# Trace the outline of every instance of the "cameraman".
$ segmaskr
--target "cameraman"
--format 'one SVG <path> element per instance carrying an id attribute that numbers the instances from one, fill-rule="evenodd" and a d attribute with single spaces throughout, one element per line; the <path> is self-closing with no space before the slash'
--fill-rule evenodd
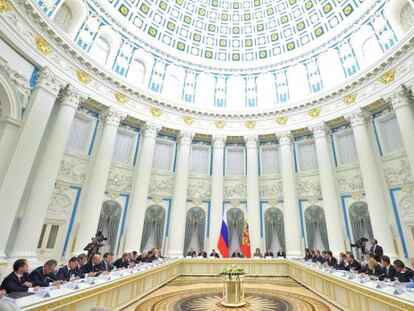
<path id="1" fill-rule="evenodd" d="M 99 253 L 99 249 L 105 244 L 101 241 L 103 240 L 102 238 L 103 236 L 101 232 L 97 232 L 97 236 L 91 238 L 91 243 L 90 243 L 83 249 L 88 252 L 87 253 L 88 261 L 95 255 Z M 101 239 L 99 242 L 97 237 L 98 237 Z"/>

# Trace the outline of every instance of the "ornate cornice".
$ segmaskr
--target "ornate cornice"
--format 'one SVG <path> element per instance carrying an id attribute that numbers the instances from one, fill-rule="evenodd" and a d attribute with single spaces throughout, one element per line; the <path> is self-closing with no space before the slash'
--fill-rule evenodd
<path id="1" fill-rule="evenodd" d="M 345 119 L 349 121 L 351 123 L 352 127 L 355 127 L 363 125 L 365 126 L 369 120 L 370 119 L 370 115 L 368 111 L 362 108 L 358 108 L 347 115 L 346 114 Z"/>
<path id="2" fill-rule="evenodd" d="M 245 136 L 244 139 L 246 146 L 247 149 L 257 149 L 258 145 L 258 136 L 254 135 L 248 135 L 250 136 Z"/>
<path id="3" fill-rule="evenodd" d="M 326 138 L 326 135 L 329 133 L 330 129 L 326 124 L 325 122 L 321 122 L 321 123 L 316 124 L 308 127 L 311 132 L 312 132 L 315 139 L 320 138 Z"/>
<path id="4" fill-rule="evenodd" d="M 278 139 L 280 145 L 290 145 L 292 143 L 293 137 L 292 133 L 290 131 L 286 131 L 284 132 L 280 132 L 276 133 L 276 135 Z"/>
<path id="5" fill-rule="evenodd" d="M 405 106 L 412 106 L 414 101 L 414 99 L 412 89 L 403 84 L 396 91 L 392 93 L 389 97 L 385 98 L 386 101 L 391 103 L 392 106 L 394 110 L 397 110 Z"/>
<path id="6" fill-rule="evenodd" d="M 110 107 L 105 110 L 103 110 L 100 114 L 100 118 L 105 125 L 115 126 L 119 126 L 120 122 L 126 117 L 126 114 L 122 112 L 111 107 Z"/>
<path id="7" fill-rule="evenodd" d="M 65 84 L 64 80 L 61 80 L 63 79 L 57 77 L 53 72 L 46 67 L 40 71 L 38 80 L 36 86 L 36 88 L 41 88 L 47 91 L 52 94 L 52 95 L 57 96 L 60 90 Z"/>
<path id="8" fill-rule="evenodd" d="M 161 127 L 150 123 L 147 123 L 144 127 L 144 137 L 147 138 L 151 138 L 155 139 L 157 135 L 157 134 L 161 129 Z"/>
<path id="9" fill-rule="evenodd" d="M 87 96 L 82 94 L 78 90 L 74 88 L 70 85 L 68 85 L 61 93 L 59 97 L 61 106 L 65 105 L 69 106 L 75 109 L 77 109 L 77 108 L 82 100 L 86 100 Z"/>

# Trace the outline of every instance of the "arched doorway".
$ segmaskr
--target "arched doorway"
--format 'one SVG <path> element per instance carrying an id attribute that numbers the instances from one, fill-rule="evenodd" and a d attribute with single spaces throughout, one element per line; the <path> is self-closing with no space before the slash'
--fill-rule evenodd
<path id="1" fill-rule="evenodd" d="M 101 248 L 100 252 L 103 254 L 105 252 L 114 252 L 117 240 L 119 229 L 121 214 L 121 207 L 119 203 L 112 200 L 108 200 L 103 203 L 100 215 L 98 227 L 98 231 L 102 231 L 103 235 L 108 239 L 104 241 L 105 245 Z"/>
<path id="2" fill-rule="evenodd" d="M 309 206 L 305 211 L 305 222 L 307 237 L 307 247 L 314 250 L 329 250 L 329 245 L 327 233 L 326 222 L 324 211 L 321 207 L 317 206 Z"/>
<path id="3" fill-rule="evenodd" d="M 275 254 L 281 247 L 284 251 L 285 249 L 284 222 L 282 211 L 278 208 L 270 208 L 266 210 L 264 217 L 265 219 L 265 229 L 266 249 L 270 249 Z"/>
<path id="4" fill-rule="evenodd" d="M 200 249 L 204 248 L 205 232 L 206 218 L 206 214 L 204 210 L 199 207 L 193 207 L 188 210 L 186 220 L 186 225 L 184 247 L 184 255 L 191 249 L 192 249 L 198 252 Z"/>
<path id="5" fill-rule="evenodd" d="M 229 252 L 230 256 L 235 250 L 241 251 L 243 233 L 244 221 L 244 214 L 242 210 L 238 208 L 232 208 L 227 211 L 227 220 L 229 244 Z"/>
<path id="6" fill-rule="evenodd" d="M 148 207 L 146 211 L 140 249 L 141 252 L 148 250 L 152 248 L 161 248 L 163 242 L 165 222 L 165 211 L 163 207 L 158 205 L 154 205 L 149 207 Z"/>

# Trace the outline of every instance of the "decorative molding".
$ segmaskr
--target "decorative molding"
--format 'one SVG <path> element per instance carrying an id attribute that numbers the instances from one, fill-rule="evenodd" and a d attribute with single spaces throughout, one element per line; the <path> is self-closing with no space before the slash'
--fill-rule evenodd
<path id="1" fill-rule="evenodd" d="M 343 96 L 343 101 L 346 105 L 350 105 L 355 103 L 356 100 L 358 95 L 356 94 L 358 93 L 353 93 L 349 94 L 344 97 Z"/>
<path id="2" fill-rule="evenodd" d="M 118 126 L 119 126 L 119 124 L 126 116 L 124 113 L 117 110 L 111 107 L 104 110 L 100 113 L 100 117 L 102 121 L 105 125 Z"/>
<path id="3" fill-rule="evenodd" d="M 379 79 L 379 80 L 382 84 L 387 85 L 394 81 L 396 72 L 396 70 L 397 69 L 393 68 L 382 75 Z"/>
<path id="4" fill-rule="evenodd" d="M 395 186 L 414 182 L 413 176 L 412 176 L 410 167 L 408 163 L 405 159 L 401 159 L 398 164 L 398 166 L 386 167 L 383 168 L 386 182 L 388 186 Z"/>
<path id="5" fill-rule="evenodd" d="M 226 199 L 237 199 L 239 200 L 245 198 L 247 193 L 247 185 L 245 181 L 236 180 L 238 181 L 226 182 L 223 188 L 223 197 Z"/>
<path id="6" fill-rule="evenodd" d="M 299 196 L 303 196 L 320 197 L 321 195 L 321 187 L 319 181 L 306 179 L 302 178 L 297 178 L 297 188 L 298 194 Z"/>
<path id="7" fill-rule="evenodd" d="M 244 122 L 246 128 L 249 129 L 255 129 L 256 125 L 256 121 L 250 120 L 246 121 L 245 120 L 245 124 Z"/>
<path id="8" fill-rule="evenodd" d="M 352 127 L 354 127 L 362 125 L 366 125 L 370 118 L 370 115 L 368 111 L 362 108 L 358 108 L 358 109 L 345 116 L 345 120 L 346 119 L 351 123 Z"/>
<path id="9" fill-rule="evenodd" d="M 275 199 L 282 198 L 283 196 L 283 191 L 282 184 L 281 180 L 269 180 L 265 182 L 263 182 L 263 181 L 259 183 L 259 194 L 260 198 L 271 199 L 269 198 Z"/>
<path id="10" fill-rule="evenodd" d="M 155 139 L 159 130 L 161 130 L 161 127 L 154 125 L 150 123 L 147 123 L 144 127 L 144 137 L 146 138 L 150 138 Z"/>
<path id="11" fill-rule="evenodd" d="M 64 82 L 53 73 L 46 67 L 40 71 L 38 81 L 36 85 L 36 87 L 40 87 L 46 90 L 52 94 L 52 95 L 57 96 L 60 90 L 65 84 Z"/>
<path id="12" fill-rule="evenodd" d="M 117 102 L 122 105 L 126 104 L 128 101 L 128 99 L 126 95 L 122 93 L 118 92 L 115 92 L 114 95 Z"/>
<path id="13" fill-rule="evenodd" d="M 280 125 L 286 125 L 289 119 L 287 116 L 281 116 L 283 117 L 279 117 L 276 119 L 276 123 Z"/>
<path id="14" fill-rule="evenodd" d="M 221 120 L 218 120 L 213 123 L 215 123 L 215 127 L 219 129 L 224 129 L 225 125 L 226 125 L 225 121 Z"/>
<path id="15" fill-rule="evenodd" d="M 38 51 L 45 56 L 49 55 L 50 54 L 54 51 L 52 47 L 49 43 L 49 42 L 39 36 L 36 36 L 35 39 L 35 44 Z"/>
<path id="16" fill-rule="evenodd" d="M 187 191 L 187 197 L 193 199 L 201 199 L 201 200 L 205 199 L 210 198 L 211 194 L 211 185 L 209 180 L 203 180 L 189 179 L 189 181 Z"/>
<path id="17" fill-rule="evenodd" d="M 319 117 L 321 112 L 321 108 L 319 107 L 315 108 L 314 108 L 309 111 L 308 110 L 308 115 L 312 118 L 314 118 Z"/>
<path id="18" fill-rule="evenodd" d="M 132 187 L 133 179 L 133 174 L 126 175 L 122 170 L 111 168 L 108 178 L 106 187 L 111 190 L 122 191 L 120 192 L 127 191 L 131 191 Z"/>
<path id="19" fill-rule="evenodd" d="M 183 120 L 184 124 L 188 125 L 192 125 L 195 121 L 195 118 L 191 116 L 184 116 L 182 120 Z"/>
<path id="20" fill-rule="evenodd" d="M 58 180 L 65 181 L 75 184 L 80 185 L 84 183 L 86 177 L 87 165 L 87 161 L 83 160 L 84 159 L 73 158 L 65 156 L 61 162 L 58 176 Z"/>
<path id="21" fill-rule="evenodd" d="M 157 118 L 158 118 L 164 113 L 158 108 L 154 107 L 150 107 L 150 111 L 151 115 Z"/>
<path id="22" fill-rule="evenodd" d="M 6 12 L 12 10 L 12 6 L 10 5 L 10 1 L 8 0 L 0 0 L 0 13 Z"/>
<path id="23" fill-rule="evenodd" d="M 91 76 L 86 72 L 78 68 L 76 70 L 76 75 L 78 80 L 83 84 L 87 84 L 91 82 L 92 80 Z"/>
<path id="24" fill-rule="evenodd" d="M 316 124 L 308 127 L 311 132 L 312 132 L 315 139 L 318 138 L 326 138 L 326 135 L 329 133 L 330 129 L 326 124 L 325 122 L 321 122 L 321 123 Z"/>
<path id="25" fill-rule="evenodd" d="M 363 191 L 364 187 L 363 188 L 363 183 L 362 176 L 358 173 L 352 173 L 351 171 L 351 174 L 338 174 L 337 180 L 337 184 L 341 193 L 352 193 L 358 191 Z"/>

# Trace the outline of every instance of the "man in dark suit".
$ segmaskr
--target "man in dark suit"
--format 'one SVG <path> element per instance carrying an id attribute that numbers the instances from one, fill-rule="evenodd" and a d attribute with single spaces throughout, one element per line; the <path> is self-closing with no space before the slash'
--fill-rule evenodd
<path id="1" fill-rule="evenodd" d="M 113 254 L 108 252 L 105 252 L 103 256 L 102 267 L 104 271 L 112 271 L 114 269 L 114 265 L 112 263 Z"/>
<path id="2" fill-rule="evenodd" d="M 198 258 L 199 257 L 207 258 L 207 252 L 203 249 L 202 248 L 198 254 Z"/>
<path id="3" fill-rule="evenodd" d="M 243 258 L 243 256 L 239 251 L 237 248 L 233 253 L 231 257 L 234 258 Z"/>
<path id="4" fill-rule="evenodd" d="M 81 276 L 80 277 L 80 278 L 84 278 L 86 272 L 85 271 L 85 267 L 88 260 L 88 259 L 87 255 L 83 253 L 83 254 L 78 255 L 78 262 L 77 275 Z"/>
<path id="5" fill-rule="evenodd" d="M 338 263 L 334 265 L 334 268 L 338 270 L 345 270 L 346 256 L 346 254 L 342 252 L 339 255 L 339 262 L 336 262 Z"/>
<path id="6" fill-rule="evenodd" d="M 44 265 L 37 268 L 30 273 L 29 277 L 32 282 L 34 286 L 47 287 L 52 286 L 56 286 L 60 285 L 63 281 L 57 279 L 56 275 L 54 275 L 54 271 L 55 271 L 57 265 L 57 261 L 53 259 L 47 261 Z"/>
<path id="7" fill-rule="evenodd" d="M 398 259 L 393 262 L 393 263 L 396 273 L 395 279 L 398 279 L 399 282 L 404 282 L 404 283 L 413 281 L 414 276 L 414 272 L 412 269 L 405 266 L 404 262 Z"/>
<path id="8" fill-rule="evenodd" d="M 286 258 L 286 255 L 282 248 L 281 247 L 277 253 L 276 257 L 281 257 Z"/>
<path id="9" fill-rule="evenodd" d="M 123 253 L 121 257 L 115 261 L 114 265 L 117 269 L 121 269 L 124 268 L 124 269 L 129 267 L 129 264 L 128 253 Z"/>
<path id="10" fill-rule="evenodd" d="M 65 281 L 69 281 L 72 279 L 79 279 L 80 277 L 77 270 L 78 264 L 78 259 L 75 255 L 75 257 L 70 258 L 67 265 L 59 269 L 56 278 L 59 280 Z"/>
<path id="11" fill-rule="evenodd" d="M 347 252 L 346 255 L 346 259 L 345 270 L 349 271 L 351 270 L 360 271 L 362 267 L 360 263 L 356 260 L 354 258 L 353 254 L 349 252 Z"/>
<path id="12" fill-rule="evenodd" d="M 19 259 L 14 262 L 13 267 L 13 272 L 6 276 L 1 284 L 1 288 L 6 291 L 7 294 L 15 292 L 20 292 L 37 291 L 40 287 L 33 287 L 29 277 L 28 271 L 29 267 L 26 259 Z"/>
<path id="13" fill-rule="evenodd" d="M 186 257 L 190 257 L 194 258 L 197 257 L 197 253 L 193 248 L 189 248 L 191 249 L 186 253 Z"/>
<path id="14" fill-rule="evenodd" d="M 104 271 L 104 268 L 101 261 L 101 257 L 99 254 L 95 254 L 92 258 L 85 266 L 85 271 L 88 275 L 89 276 L 98 276 L 102 274 L 109 274 L 109 272 L 108 271 Z"/>
<path id="15" fill-rule="evenodd" d="M 378 245 L 378 243 L 376 239 L 374 239 L 371 241 L 372 247 L 371 245 L 370 251 L 374 253 L 374 258 L 378 263 L 383 255 L 383 249 L 382 247 Z"/>
<path id="16" fill-rule="evenodd" d="M 337 260 L 334 256 L 333 258 L 333 253 L 329 250 L 325 252 L 326 256 L 326 260 L 325 261 L 329 267 L 333 267 L 337 265 Z"/>
<path id="17" fill-rule="evenodd" d="M 391 265 L 389 257 L 384 255 L 384 256 L 381 257 L 381 264 L 383 268 L 383 275 L 379 276 L 379 280 L 384 281 L 382 280 L 388 281 L 386 280 L 393 281 L 395 280 L 396 273 L 396 270 L 393 265 Z"/>
<path id="18" fill-rule="evenodd" d="M 216 258 L 220 258 L 220 255 L 215 251 L 217 250 L 213 249 L 212 250 L 209 257 L 212 258 L 210 257 Z"/>
<path id="19" fill-rule="evenodd" d="M 264 254 L 265 259 L 267 257 L 272 257 L 273 259 L 274 255 L 273 252 L 269 249 L 267 249 L 267 250 Z"/>
<path id="20" fill-rule="evenodd" d="M 318 262 L 322 263 L 323 262 L 323 258 L 319 250 L 316 250 L 315 253 L 315 255 L 312 260 L 314 262 Z"/>

